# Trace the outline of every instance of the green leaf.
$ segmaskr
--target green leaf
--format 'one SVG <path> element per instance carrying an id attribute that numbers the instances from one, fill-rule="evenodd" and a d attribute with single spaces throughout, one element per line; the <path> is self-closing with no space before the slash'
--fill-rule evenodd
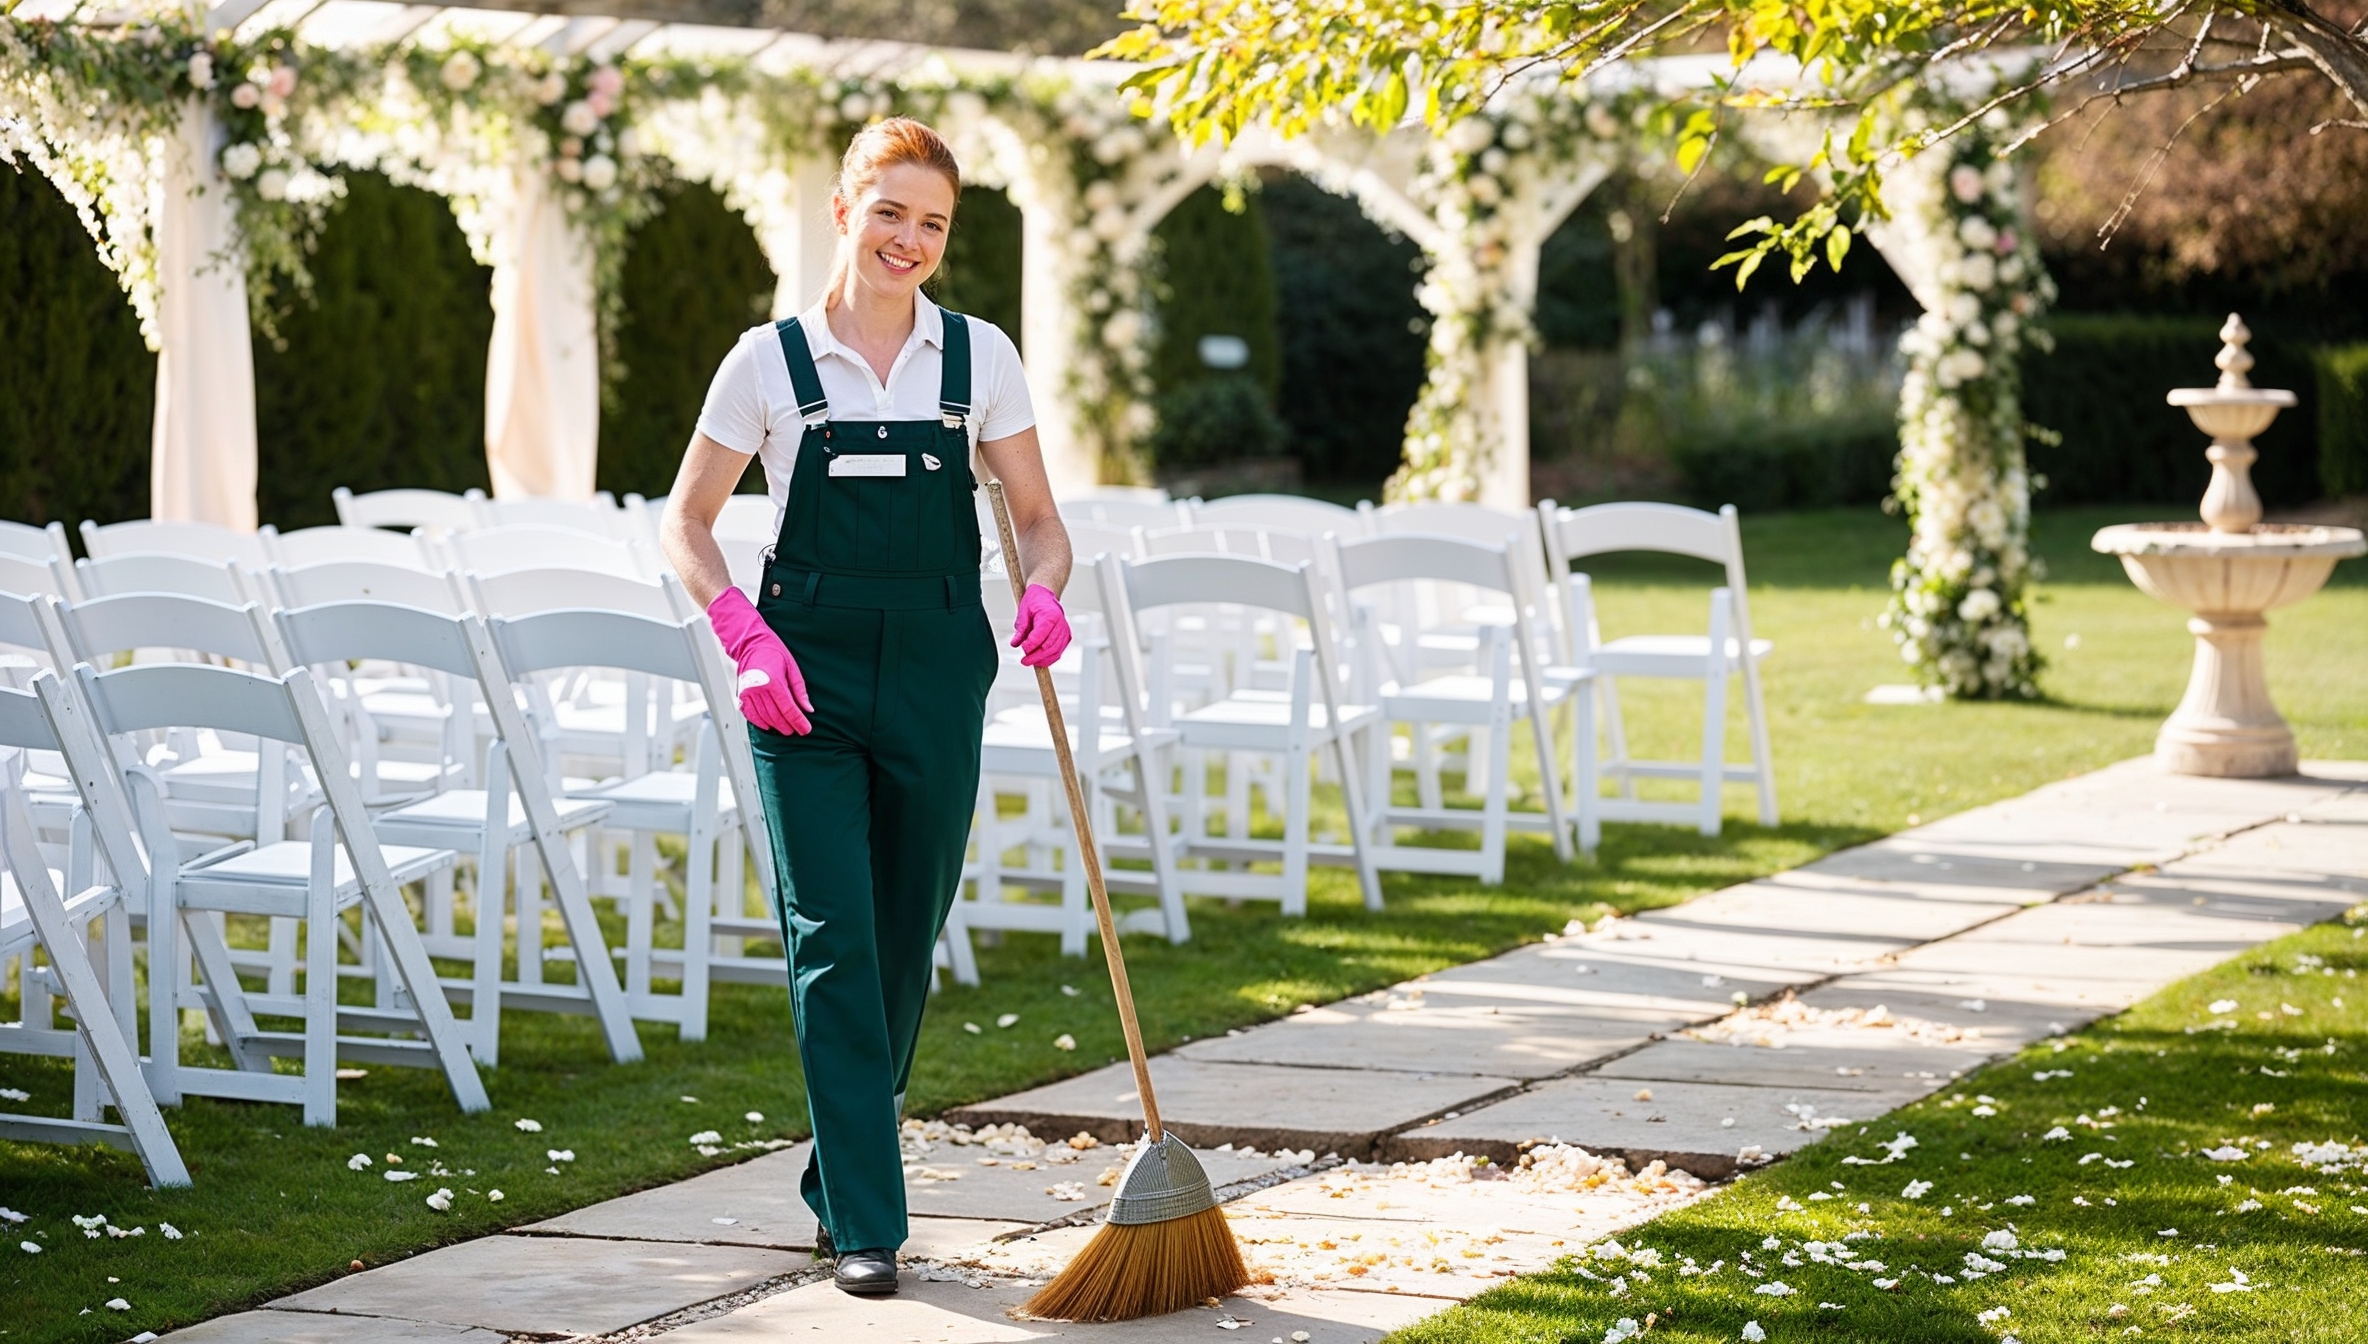
<path id="1" fill-rule="evenodd" d="M 1841 271 L 1852 242 L 1852 233 L 1848 228 L 1837 227 L 1826 237 L 1826 255 L 1830 266 L 1837 274 Z"/>

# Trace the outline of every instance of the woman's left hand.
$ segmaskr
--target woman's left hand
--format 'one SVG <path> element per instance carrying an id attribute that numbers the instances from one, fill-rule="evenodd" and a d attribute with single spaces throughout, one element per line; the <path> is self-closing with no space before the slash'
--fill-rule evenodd
<path id="1" fill-rule="evenodd" d="M 1021 649 L 1023 665 L 1035 668 L 1051 666 L 1071 643 L 1072 635 L 1066 615 L 1057 597 L 1042 584 L 1028 585 L 1018 606 L 1011 646 Z"/>

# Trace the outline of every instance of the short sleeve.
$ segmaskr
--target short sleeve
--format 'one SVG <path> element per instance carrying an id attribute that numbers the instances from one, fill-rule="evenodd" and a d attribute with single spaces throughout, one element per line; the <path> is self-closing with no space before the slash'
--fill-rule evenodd
<path id="1" fill-rule="evenodd" d="M 745 334 L 725 356 L 713 378 L 697 422 L 697 430 L 722 446 L 752 456 L 761 450 L 768 432 L 768 414 L 757 362 L 762 353 L 758 343 Z"/>
<path id="2" fill-rule="evenodd" d="M 974 392 L 979 441 L 990 442 L 1014 436 L 1034 426 L 1036 421 L 1019 353 L 1009 336 L 993 324 L 973 318 L 973 370 L 978 385 Z"/>

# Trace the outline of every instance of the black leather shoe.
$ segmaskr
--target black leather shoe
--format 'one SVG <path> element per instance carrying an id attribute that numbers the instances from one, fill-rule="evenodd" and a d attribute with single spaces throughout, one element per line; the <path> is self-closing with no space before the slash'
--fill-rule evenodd
<path id="1" fill-rule="evenodd" d="M 817 1260 L 827 1262 L 837 1259 L 837 1251 L 828 1228 L 818 1225 L 816 1232 L 816 1240 L 814 1253 Z"/>
<path id="2" fill-rule="evenodd" d="M 892 1251 L 875 1249 L 844 1252 L 837 1257 L 834 1278 L 837 1287 L 851 1295 L 864 1296 L 885 1296 L 898 1292 L 896 1259 Z"/>

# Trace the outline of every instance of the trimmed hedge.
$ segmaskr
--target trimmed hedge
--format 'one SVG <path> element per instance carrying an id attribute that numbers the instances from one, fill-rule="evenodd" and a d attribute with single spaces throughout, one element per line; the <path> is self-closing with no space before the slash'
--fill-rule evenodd
<path id="1" fill-rule="evenodd" d="M 2368 343 L 2320 347 L 2316 360 L 2318 403 L 2318 465 L 2321 490 L 2330 499 L 2368 495 Z"/>
<path id="2" fill-rule="evenodd" d="M 1401 461 L 1404 423 L 1424 379 L 1426 317 L 1414 297 L 1419 250 L 1404 238 L 1386 233 L 1363 216 L 1357 205 L 1298 177 L 1284 176 L 1266 183 L 1260 192 L 1276 281 L 1281 373 L 1277 410 L 1290 429 L 1289 455 L 1300 460 L 1307 480 L 1377 488 Z"/>
<path id="3" fill-rule="evenodd" d="M 955 221 L 938 275 L 933 280 L 932 298 L 948 308 L 992 322 L 1018 342 L 1021 338 L 1022 219 L 1019 211 L 1004 192 L 991 188 L 967 187 L 962 190 Z"/>
<path id="4" fill-rule="evenodd" d="M 677 183 L 668 189 L 664 208 L 634 233 L 623 276 L 624 316 L 617 335 L 617 358 L 624 368 L 603 405 L 596 476 L 599 487 L 617 494 L 663 495 L 670 490 L 716 368 L 743 331 L 768 317 L 777 282 L 749 226 L 710 187 Z M 762 473 L 752 465 L 741 487 L 762 489 Z M 476 346 L 481 379 L 483 342 Z"/>
<path id="5" fill-rule="evenodd" d="M 1245 193 L 1242 213 L 1227 211 L 1220 191 L 1204 186 L 1185 198 L 1153 230 L 1164 260 L 1158 307 L 1158 328 L 1150 358 L 1152 381 L 1162 398 L 1190 384 L 1206 380 L 1245 376 L 1264 398 L 1273 399 L 1282 372 L 1276 323 L 1276 279 L 1259 192 Z M 1200 360 L 1199 341 L 1210 334 L 1243 338 L 1250 350 L 1247 364 L 1239 370 L 1211 369 Z"/>
<path id="6" fill-rule="evenodd" d="M 2210 385 L 2217 375 L 2212 360 L 2221 346 L 2211 319 L 2069 314 L 2050 318 L 2045 325 L 2056 341 L 2053 353 L 2025 352 L 2025 416 L 2030 422 L 2062 435 L 2059 445 L 2033 441 L 2027 449 L 2032 470 L 2047 481 L 2034 498 L 2037 507 L 2109 503 L 2186 503 L 2200 500 L 2211 472 L 2203 453 L 2209 442 L 2164 395 L 2174 387 Z M 2248 346 L 2257 362 L 2250 376 L 2257 386 L 2293 389 L 2301 401 L 2254 442 L 2260 455 L 2251 476 L 2265 504 L 2273 508 L 2305 504 L 2320 495 L 2315 371 L 2308 346 L 2259 336 Z"/>
<path id="7" fill-rule="evenodd" d="M 18 521 L 114 521 L 147 516 L 156 360 L 141 340 L 135 315 L 113 275 L 98 261 L 89 238 L 66 201 L 38 173 L 0 167 L 0 514 Z"/>
<path id="8" fill-rule="evenodd" d="M 331 489 L 429 488 L 452 491 L 489 486 L 484 449 L 485 350 L 491 334 L 490 270 L 476 265 L 444 199 L 423 190 L 395 185 L 376 173 L 348 173 L 348 193 L 324 230 L 311 264 L 316 280 L 314 301 L 296 300 L 279 321 L 285 345 L 276 350 L 258 334 L 254 348 L 258 434 L 258 504 L 261 520 L 287 529 L 335 522 Z"/>
<path id="9" fill-rule="evenodd" d="M 1688 498 L 1709 507 L 1732 503 L 1744 511 L 1818 508 L 1877 502 L 1889 494 L 1898 444 L 1896 429 L 1888 418 L 1823 425 L 1782 425 L 1746 435 L 1680 436 L 1670 450 Z"/>

